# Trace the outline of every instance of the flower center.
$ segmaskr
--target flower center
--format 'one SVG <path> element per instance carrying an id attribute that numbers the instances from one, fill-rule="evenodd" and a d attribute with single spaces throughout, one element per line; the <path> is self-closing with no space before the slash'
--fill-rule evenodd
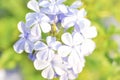
<path id="1" fill-rule="evenodd" d="M 25 39 L 28 39 L 29 33 L 27 32 L 24 36 Z"/>
<path id="2" fill-rule="evenodd" d="M 56 23 L 53 23 L 51 27 L 51 32 L 50 32 L 52 36 L 55 36 L 57 31 Z"/>
<path id="3" fill-rule="evenodd" d="M 52 49 L 51 46 L 48 46 L 48 49 Z"/>
<path id="4" fill-rule="evenodd" d="M 70 47 L 75 48 L 75 46 L 73 45 Z"/>

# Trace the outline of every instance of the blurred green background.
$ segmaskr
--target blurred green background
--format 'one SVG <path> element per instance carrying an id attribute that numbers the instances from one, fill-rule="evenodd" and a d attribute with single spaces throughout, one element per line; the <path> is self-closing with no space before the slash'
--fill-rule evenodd
<path id="1" fill-rule="evenodd" d="M 94 40 L 96 43 L 96 48 L 94 52 L 90 56 L 86 57 L 86 64 L 83 70 L 79 75 L 79 77 L 75 80 L 120 80 L 120 0 L 82 0 L 83 4 L 84 3 L 83 7 L 87 10 L 87 17 L 91 20 L 92 24 L 93 25 L 97 28 L 98 34 L 98 35 Z M 8 71 L 16 70 L 21 74 L 22 78 L 22 80 L 46 80 L 41 77 L 40 71 L 36 71 L 34 68 L 33 64 L 28 57 L 28 55 L 24 53 L 20 55 L 20 54 L 15 53 L 13 49 L 13 45 L 18 39 L 18 35 L 20 34 L 17 28 L 17 23 L 22 20 L 25 21 L 25 14 L 30 11 L 27 7 L 27 2 L 30 0 L 0 0 L 0 69 L 4 69 Z M 65 4 L 69 5 L 75 0 L 66 0 Z"/>

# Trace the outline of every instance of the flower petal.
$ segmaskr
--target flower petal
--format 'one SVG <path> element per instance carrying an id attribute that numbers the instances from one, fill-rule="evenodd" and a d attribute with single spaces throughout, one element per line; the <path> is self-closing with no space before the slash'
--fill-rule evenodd
<path id="1" fill-rule="evenodd" d="M 50 21 L 49 17 L 44 14 L 40 13 L 42 14 L 38 14 L 41 16 L 41 21 L 46 22 L 50 22 Z"/>
<path id="2" fill-rule="evenodd" d="M 74 26 L 75 24 L 75 22 L 76 20 L 74 16 L 69 16 L 71 17 L 67 17 L 62 20 L 62 25 L 64 28 L 68 28 Z"/>
<path id="3" fill-rule="evenodd" d="M 82 2 L 80 1 L 76 1 L 69 7 L 74 8 L 78 8 L 82 6 Z"/>
<path id="4" fill-rule="evenodd" d="M 36 58 L 39 60 L 45 60 L 45 62 L 48 58 L 49 54 L 48 53 L 48 49 L 46 49 L 41 51 L 40 51 L 36 53 Z"/>
<path id="5" fill-rule="evenodd" d="M 84 62 L 82 62 L 79 56 L 76 52 L 77 51 L 73 50 L 72 51 L 69 57 L 68 58 L 68 62 L 72 67 L 75 74 L 80 73 L 82 71 Z"/>
<path id="6" fill-rule="evenodd" d="M 48 7 L 50 3 L 48 2 L 50 1 L 43 0 L 39 0 L 39 6 L 44 7 Z"/>
<path id="7" fill-rule="evenodd" d="M 46 40 L 46 41 L 49 47 L 50 45 L 51 47 L 52 43 L 54 43 L 56 40 L 56 38 L 51 36 L 48 36 Z"/>
<path id="8" fill-rule="evenodd" d="M 34 36 L 40 36 L 41 35 L 41 31 L 39 25 L 38 24 L 36 25 L 35 26 L 31 28 L 31 34 Z"/>
<path id="9" fill-rule="evenodd" d="M 44 33 L 50 32 L 51 28 L 50 24 L 45 22 L 41 22 L 40 24 L 41 28 Z"/>
<path id="10" fill-rule="evenodd" d="M 85 38 L 93 38 L 97 36 L 97 31 L 95 27 L 86 27 L 81 31 Z"/>
<path id="11" fill-rule="evenodd" d="M 60 80 L 69 80 L 67 72 L 66 74 L 60 76 Z"/>
<path id="12" fill-rule="evenodd" d="M 42 50 L 38 52 L 37 51 L 36 58 L 40 60 L 51 61 L 53 59 L 54 55 L 54 51 L 49 49 L 46 49 Z"/>
<path id="13" fill-rule="evenodd" d="M 55 42 L 51 45 L 51 46 L 53 50 L 58 50 L 58 49 L 61 45 L 62 44 L 58 41 L 57 41 Z"/>
<path id="14" fill-rule="evenodd" d="M 91 22 L 87 19 L 85 18 L 81 18 L 77 21 L 77 25 L 79 26 L 79 31 L 80 31 L 86 27 L 87 27 L 91 26 Z"/>
<path id="15" fill-rule="evenodd" d="M 67 45 L 71 46 L 73 41 L 72 39 L 72 35 L 69 33 L 67 32 L 63 34 L 61 38 L 63 43 Z"/>
<path id="16" fill-rule="evenodd" d="M 60 67 L 62 65 L 58 66 L 54 66 L 54 68 L 55 72 L 59 75 L 63 75 L 65 72 L 65 70 Z"/>
<path id="17" fill-rule="evenodd" d="M 27 27 L 30 27 L 34 25 L 36 21 L 35 16 L 37 15 L 34 13 L 27 13 L 26 16 L 26 23 Z"/>
<path id="18" fill-rule="evenodd" d="M 70 80 L 73 80 L 78 77 L 78 74 L 75 74 L 72 70 L 70 71 L 69 71 L 68 75 Z"/>
<path id="19" fill-rule="evenodd" d="M 84 8 L 82 8 L 82 9 L 78 11 L 77 16 L 78 18 L 82 18 L 86 16 L 87 13 L 86 12 Z"/>
<path id="20" fill-rule="evenodd" d="M 86 56 L 92 53 L 95 48 L 95 44 L 92 40 L 88 39 L 84 40 L 84 41 L 81 46 L 81 53 Z"/>
<path id="21" fill-rule="evenodd" d="M 44 69 L 50 64 L 46 61 L 44 61 L 36 59 L 34 62 L 34 65 L 35 69 L 40 70 Z"/>
<path id="22" fill-rule="evenodd" d="M 63 57 L 69 56 L 67 55 L 70 54 L 71 50 L 72 50 L 71 47 L 66 46 L 62 46 L 58 48 L 58 54 Z"/>
<path id="23" fill-rule="evenodd" d="M 51 5 L 50 4 L 49 9 L 52 14 L 55 14 L 59 12 L 59 9 L 57 5 Z"/>
<path id="24" fill-rule="evenodd" d="M 67 13 L 68 11 L 66 6 L 62 4 L 60 5 L 58 5 L 59 10 L 63 13 Z"/>
<path id="25" fill-rule="evenodd" d="M 55 54 L 52 60 L 53 62 L 54 60 L 55 66 L 59 66 L 60 68 L 59 64 L 62 64 L 62 59 L 60 55 L 56 54 Z"/>
<path id="26" fill-rule="evenodd" d="M 65 69 L 63 68 L 65 68 L 62 62 L 62 59 L 60 55 L 55 55 L 52 61 L 52 65 L 54 66 L 54 71 L 55 69 L 56 74 L 61 75 L 65 74 Z"/>
<path id="27" fill-rule="evenodd" d="M 50 0 L 51 3 L 55 3 L 57 1 L 55 0 Z"/>
<path id="28" fill-rule="evenodd" d="M 18 29 L 21 33 L 25 33 L 27 30 L 26 26 L 24 22 L 20 21 L 18 24 Z"/>
<path id="29" fill-rule="evenodd" d="M 28 53 L 32 53 L 34 46 L 33 42 L 32 42 L 28 40 L 25 42 L 25 51 Z"/>
<path id="30" fill-rule="evenodd" d="M 54 77 L 54 73 L 55 75 L 53 68 L 50 66 L 48 67 L 42 71 L 42 76 L 45 78 L 49 79 L 53 79 Z"/>
<path id="31" fill-rule="evenodd" d="M 57 0 L 57 2 L 55 3 L 60 4 L 66 1 L 67 0 Z"/>
<path id="32" fill-rule="evenodd" d="M 60 80 L 74 80 L 78 75 L 79 74 L 75 74 L 72 69 L 68 69 L 66 73 L 60 76 Z"/>
<path id="33" fill-rule="evenodd" d="M 55 56 L 55 52 L 51 49 L 49 49 L 48 52 L 48 59 L 46 59 L 50 61 L 53 60 L 54 56 Z"/>
<path id="34" fill-rule="evenodd" d="M 34 42 L 41 39 L 41 32 L 40 28 L 38 24 L 34 25 L 31 29 L 31 33 L 29 41 L 30 40 Z"/>
<path id="35" fill-rule="evenodd" d="M 35 43 L 34 49 L 37 50 L 43 50 L 47 48 L 47 45 L 45 43 L 38 41 Z"/>
<path id="36" fill-rule="evenodd" d="M 16 42 L 13 47 L 16 52 L 18 53 L 22 53 L 24 49 L 25 43 L 25 39 L 22 39 L 22 38 Z"/>
<path id="37" fill-rule="evenodd" d="M 82 57 L 83 56 L 84 56 L 81 52 L 81 45 L 79 45 L 75 46 L 74 50 L 75 49 L 77 54 L 80 54 L 78 55 Z"/>
<path id="38" fill-rule="evenodd" d="M 30 21 L 29 20 L 34 18 L 35 17 L 37 13 L 32 12 L 28 12 L 30 13 L 27 13 L 25 17 L 26 21 Z"/>
<path id="39" fill-rule="evenodd" d="M 83 42 L 83 37 L 80 33 L 76 32 L 73 36 L 73 44 L 76 45 L 81 45 L 79 44 Z"/>
<path id="40" fill-rule="evenodd" d="M 40 11 L 38 3 L 36 0 L 30 0 L 27 5 L 28 8 L 34 11 L 39 12 Z"/>

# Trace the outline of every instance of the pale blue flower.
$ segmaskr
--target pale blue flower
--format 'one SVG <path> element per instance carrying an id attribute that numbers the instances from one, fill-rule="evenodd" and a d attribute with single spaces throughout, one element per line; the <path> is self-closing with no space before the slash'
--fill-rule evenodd
<path id="1" fill-rule="evenodd" d="M 66 74 L 65 73 L 64 66 L 63 66 L 61 57 L 60 56 L 56 54 L 53 54 L 51 55 L 49 60 L 41 60 L 41 58 L 37 57 L 37 58 L 34 62 L 34 67 L 38 70 L 44 70 L 42 72 L 42 76 L 45 78 L 49 79 L 53 79 L 55 76 L 55 74 L 60 75 Z"/>
<path id="2" fill-rule="evenodd" d="M 21 33 L 20 37 L 19 35 L 20 39 L 13 45 L 15 46 L 13 46 L 15 51 L 18 53 L 22 53 L 24 50 L 28 53 L 32 53 L 34 45 L 34 43 L 35 41 L 40 39 L 41 35 L 38 28 L 36 27 L 35 27 L 31 29 L 28 27 L 27 26 L 27 25 L 22 22 L 19 22 L 18 24 L 18 28 Z"/>
<path id="3" fill-rule="evenodd" d="M 58 25 L 57 24 L 61 23 L 62 19 L 64 18 L 66 13 L 68 12 L 67 7 L 63 4 L 62 3 L 66 0 L 40 0 L 39 3 L 39 4 L 42 8 L 41 7 L 41 12 L 46 13 L 44 14 L 48 14 L 47 15 L 50 19 L 50 23 L 52 24 L 56 24 L 57 25 L 57 26 L 56 27 L 58 31 L 59 29 L 59 25 Z"/>
<path id="4" fill-rule="evenodd" d="M 81 35 L 78 33 L 76 33 L 72 35 L 69 33 L 64 33 L 61 38 L 62 41 L 65 45 L 60 46 L 58 50 L 58 54 L 62 56 L 63 57 L 67 57 L 68 55 L 68 61 L 69 65 L 73 68 L 74 73 L 76 73 L 76 74 L 81 72 L 84 65 L 84 57 L 83 59 L 84 55 L 82 53 L 81 55 L 80 49 L 80 45 L 83 41 L 84 40 L 82 36 L 83 35 Z"/>
<path id="5" fill-rule="evenodd" d="M 38 41 L 35 43 L 35 47 L 34 48 L 37 52 L 36 56 L 37 58 L 41 58 L 41 60 L 49 60 L 50 56 L 56 53 L 54 52 L 58 50 L 57 49 L 61 46 L 61 44 L 58 40 L 57 42 L 55 37 L 48 36 L 46 40 L 46 43 L 48 44 L 43 43 L 45 42 Z"/>
<path id="6" fill-rule="evenodd" d="M 41 10 L 41 11 L 47 13 L 45 14 L 50 14 L 55 15 L 61 13 L 67 13 L 68 11 L 67 12 L 67 7 L 63 4 L 62 3 L 66 0 L 40 0 L 39 2 L 39 6 L 43 7 Z"/>
<path id="7" fill-rule="evenodd" d="M 31 27 L 31 26 L 35 27 L 33 26 L 37 26 L 41 28 L 44 33 L 46 33 L 50 31 L 51 29 L 51 25 L 49 24 L 50 20 L 49 17 L 42 13 L 28 13 L 26 16 L 26 24 Z"/>
<path id="8" fill-rule="evenodd" d="M 84 23 L 86 24 L 90 24 L 87 22 L 89 21 L 84 18 L 86 14 L 85 10 L 83 9 L 79 10 L 70 10 L 68 14 L 69 15 L 65 17 L 62 21 L 62 23 L 61 23 L 64 28 L 74 27 L 73 26 L 75 27 L 75 29 L 81 27 L 83 27 Z M 83 25 L 81 25 L 82 22 Z"/>

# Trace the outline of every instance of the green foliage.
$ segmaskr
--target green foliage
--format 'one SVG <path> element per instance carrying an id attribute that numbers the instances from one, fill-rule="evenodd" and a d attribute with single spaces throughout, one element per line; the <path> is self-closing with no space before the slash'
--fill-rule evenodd
<path id="1" fill-rule="evenodd" d="M 104 22 L 103 19 L 108 18 L 112 16 L 113 17 L 120 23 L 120 0 L 82 0 L 84 4 L 83 6 L 87 11 L 87 17 L 91 20 L 92 24 L 93 25 L 97 28 L 98 34 L 98 35 L 94 40 L 96 43 L 96 49 L 93 54 L 92 54 L 88 57 L 86 57 L 86 63 L 85 67 L 76 80 L 120 80 L 120 51 L 118 51 L 118 44 L 114 38 L 113 40 L 113 36 L 116 35 L 120 35 L 120 29 L 119 27 L 120 25 L 117 26 L 113 24 L 114 25 L 107 26 L 102 22 Z M 17 24 L 20 20 L 24 20 L 24 17 L 26 13 L 30 11 L 27 7 L 26 5 L 28 1 L 29 0 L 0 0 L 0 68 L 11 69 L 15 69 L 18 65 L 20 68 L 21 73 L 23 74 L 24 80 L 44 80 L 41 76 L 40 71 L 36 71 L 34 68 L 33 63 L 28 59 L 28 55 L 23 53 L 21 55 L 14 52 L 13 47 L 13 45 L 18 38 L 19 32 L 17 29 Z M 68 5 L 69 5 L 75 0 L 68 0 L 64 3 Z"/>

